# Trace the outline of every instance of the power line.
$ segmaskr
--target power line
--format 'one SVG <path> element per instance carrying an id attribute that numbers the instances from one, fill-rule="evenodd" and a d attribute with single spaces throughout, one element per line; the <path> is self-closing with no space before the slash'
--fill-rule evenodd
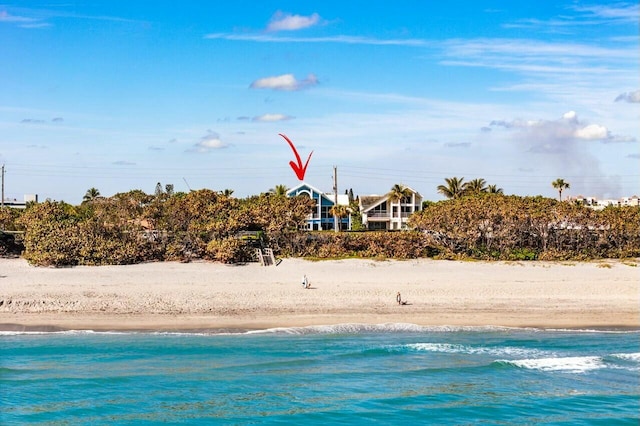
<path id="1" fill-rule="evenodd" d="M 139 174 L 151 175 L 147 172 L 158 172 L 158 167 L 126 166 L 62 165 L 40 164 L 30 164 L 12 163 L 15 173 L 23 175 L 54 176 L 62 175 L 85 176 L 73 172 L 77 170 L 84 170 L 92 172 L 89 176 L 117 177 L 118 175 L 127 176 L 135 176 Z M 340 165 L 342 175 L 353 177 L 369 178 L 374 177 L 392 177 L 401 176 L 425 180 L 434 179 L 440 179 L 444 176 L 469 176 L 479 174 L 460 171 L 415 170 L 357 166 L 349 165 Z M 226 175 L 233 174 L 239 174 L 255 177 L 262 176 L 266 171 L 275 173 L 289 171 L 287 166 L 238 167 L 232 166 L 226 167 L 217 165 L 214 167 L 162 167 L 163 175 L 174 172 L 178 174 L 184 174 L 186 170 L 192 174 L 196 173 L 205 176 L 219 176 L 222 172 Z M 482 173 L 483 177 L 512 178 L 529 180 L 538 178 L 542 179 L 557 178 L 557 174 L 552 175 L 518 174 L 506 174 Z M 562 175 L 567 179 L 602 179 L 603 175 Z M 640 174 L 633 174 L 629 175 L 615 175 L 616 178 L 622 178 L 637 179 Z M 328 169 L 334 166 L 324 165 L 315 165 L 314 170 L 324 167 Z M 250 171 L 259 174 L 249 175 Z M 312 175 L 325 172 L 316 172 Z"/>

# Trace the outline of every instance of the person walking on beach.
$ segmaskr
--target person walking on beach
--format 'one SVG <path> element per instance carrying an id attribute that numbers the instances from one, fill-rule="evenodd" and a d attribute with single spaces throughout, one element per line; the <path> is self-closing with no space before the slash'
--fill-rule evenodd
<path id="1" fill-rule="evenodd" d="M 403 304 L 402 303 L 401 293 L 399 292 L 397 292 L 396 300 L 399 305 Z"/>
<path id="2" fill-rule="evenodd" d="M 303 288 L 309 288 L 310 286 L 309 282 L 307 278 L 306 274 L 304 274 L 302 280 L 302 284 Z"/>

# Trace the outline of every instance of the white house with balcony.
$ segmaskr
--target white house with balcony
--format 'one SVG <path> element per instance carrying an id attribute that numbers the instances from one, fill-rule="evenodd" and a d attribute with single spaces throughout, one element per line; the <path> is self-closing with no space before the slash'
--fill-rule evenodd
<path id="1" fill-rule="evenodd" d="M 397 230 L 406 229 L 408 217 L 413 213 L 421 210 L 423 198 L 418 192 L 409 187 L 405 187 L 410 193 L 410 195 L 393 202 L 388 194 L 380 196 L 381 195 L 359 196 L 359 205 L 362 218 L 362 222 L 366 229 L 371 230 Z"/>

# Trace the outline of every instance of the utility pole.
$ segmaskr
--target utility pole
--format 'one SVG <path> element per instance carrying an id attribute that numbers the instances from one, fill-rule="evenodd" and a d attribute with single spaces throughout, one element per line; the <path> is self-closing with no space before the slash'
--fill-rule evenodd
<path id="1" fill-rule="evenodd" d="M 333 175 L 334 184 L 333 188 L 334 192 L 334 212 L 336 211 L 338 204 L 338 194 L 337 173 L 337 166 L 333 166 L 334 172 L 334 177 Z M 334 230 L 335 232 L 339 232 L 339 228 L 338 217 L 335 213 L 334 216 Z"/>
<path id="2" fill-rule="evenodd" d="M 2 192 L 1 196 L 2 198 L 1 203 L 1 207 L 4 207 L 4 202 L 5 196 L 4 189 L 5 183 L 4 179 L 5 173 L 5 166 L 3 163 L 1 170 L 1 179 L 2 183 L 1 184 L 1 192 Z"/>

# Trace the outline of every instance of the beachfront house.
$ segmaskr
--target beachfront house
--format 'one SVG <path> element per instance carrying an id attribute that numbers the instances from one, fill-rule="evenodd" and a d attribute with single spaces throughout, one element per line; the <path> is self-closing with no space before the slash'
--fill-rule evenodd
<path id="1" fill-rule="evenodd" d="M 602 210 L 608 207 L 636 207 L 640 206 L 640 198 L 635 195 L 628 197 L 624 197 L 617 199 L 599 199 L 595 197 L 585 197 L 581 195 L 574 197 L 569 197 L 565 200 L 566 202 L 575 203 L 597 210 Z"/>
<path id="2" fill-rule="evenodd" d="M 19 209 L 25 209 L 28 203 L 38 203 L 38 194 L 25 194 L 23 200 L 24 201 L 20 201 L 15 198 L 3 198 L 1 205 L 4 206 Z"/>
<path id="3" fill-rule="evenodd" d="M 304 182 L 290 189 L 286 193 L 287 197 L 303 196 L 312 198 L 315 201 L 313 213 L 307 218 L 306 229 L 311 230 L 334 230 L 334 216 L 330 213 L 331 209 L 335 204 L 335 195 L 331 193 L 325 193 Z M 341 230 L 351 230 L 351 217 L 349 213 L 348 217 L 339 218 Z M 338 205 L 349 206 L 348 194 L 338 194 L 337 199 Z"/>
<path id="4" fill-rule="evenodd" d="M 422 202 L 423 198 L 418 192 L 408 187 L 405 187 L 409 195 L 404 197 L 399 200 L 394 201 L 389 194 L 381 195 L 359 196 L 359 205 L 362 216 L 362 222 L 364 227 L 369 230 L 395 230 L 406 229 L 408 217 L 413 213 L 421 210 Z"/>

